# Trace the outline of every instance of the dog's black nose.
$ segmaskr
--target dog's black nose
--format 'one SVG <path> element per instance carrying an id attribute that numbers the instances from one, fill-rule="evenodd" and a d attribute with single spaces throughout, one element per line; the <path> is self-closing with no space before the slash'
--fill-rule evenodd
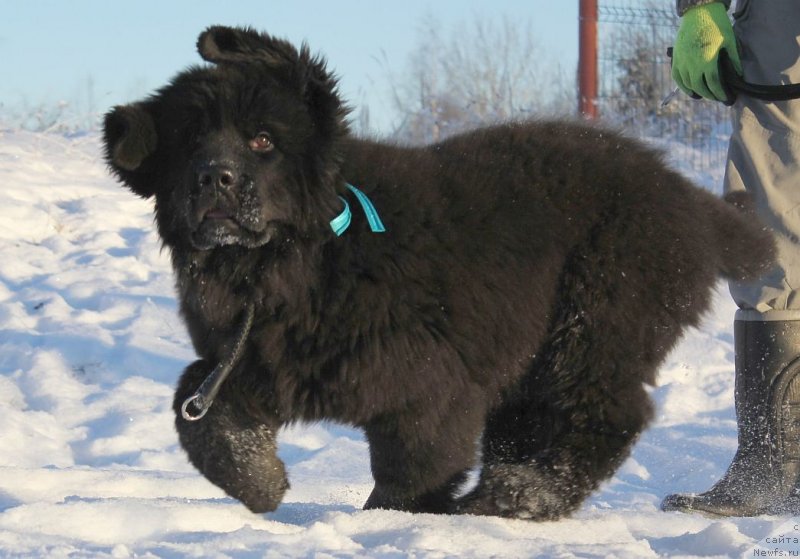
<path id="1" fill-rule="evenodd" d="M 223 189 L 229 189 L 236 185 L 238 181 L 238 173 L 232 168 L 226 165 L 219 165 L 214 164 L 202 166 L 198 171 L 197 176 L 197 182 L 200 187 L 211 187 Z"/>

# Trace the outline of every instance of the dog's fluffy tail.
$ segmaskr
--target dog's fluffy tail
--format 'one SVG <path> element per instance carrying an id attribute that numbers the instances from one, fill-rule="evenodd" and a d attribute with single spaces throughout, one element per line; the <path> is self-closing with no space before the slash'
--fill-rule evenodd
<path id="1" fill-rule="evenodd" d="M 720 274 L 727 279 L 737 281 L 749 281 L 754 280 L 766 273 L 774 264 L 776 256 L 776 248 L 774 238 L 770 231 L 760 220 L 756 214 L 754 202 L 749 194 L 743 191 L 736 191 L 725 196 L 726 204 L 714 204 L 710 217 L 713 221 L 720 260 Z"/>

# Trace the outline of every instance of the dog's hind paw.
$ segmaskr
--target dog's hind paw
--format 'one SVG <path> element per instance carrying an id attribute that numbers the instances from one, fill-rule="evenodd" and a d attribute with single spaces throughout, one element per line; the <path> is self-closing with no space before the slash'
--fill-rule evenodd
<path id="1" fill-rule="evenodd" d="M 579 506 L 582 499 L 576 501 L 561 481 L 531 465 L 501 464 L 486 467 L 476 488 L 457 501 L 453 513 L 523 519 L 537 521 L 557 520 L 571 513 Z"/>

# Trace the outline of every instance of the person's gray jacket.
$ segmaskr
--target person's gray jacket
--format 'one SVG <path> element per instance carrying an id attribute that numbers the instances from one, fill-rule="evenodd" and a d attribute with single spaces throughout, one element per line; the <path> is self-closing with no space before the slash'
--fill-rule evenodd
<path id="1" fill-rule="evenodd" d="M 696 6 L 711 3 L 717 1 L 722 2 L 728 9 L 730 6 L 730 0 L 676 0 L 676 9 L 679 16 L 683 16 L 686 11 L 690 8 Z"/>

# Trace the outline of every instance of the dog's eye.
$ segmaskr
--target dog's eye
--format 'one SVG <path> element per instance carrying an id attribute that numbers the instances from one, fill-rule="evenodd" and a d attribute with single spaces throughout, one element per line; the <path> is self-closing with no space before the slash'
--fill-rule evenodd
<path id="1" fill-rule="evenodd" d="M 266 153 L 272 151 L 274 145 L 269 134 L 262 131 L 255 135 L 249 142 L 249 146 L 251 150 L 260 153 Z"/>

